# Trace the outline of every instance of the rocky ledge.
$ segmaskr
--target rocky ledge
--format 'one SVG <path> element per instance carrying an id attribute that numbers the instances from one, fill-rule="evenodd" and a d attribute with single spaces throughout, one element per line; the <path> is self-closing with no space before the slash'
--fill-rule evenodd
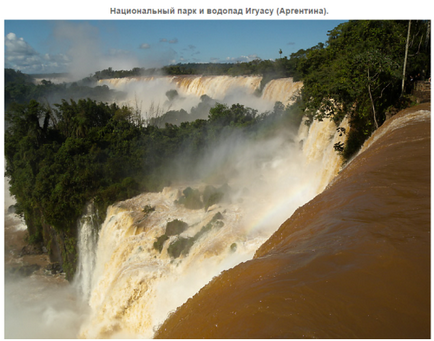
<path id="1" fill-rule="evenodd" d="M 11 214 L 7 214 L 5 221 L 5 275 L 14 278 L 27 277 L 33 275 L 33 274 L 43 276 L 58 277 L 60 281 L 65 281 L 66 283 L 64 270 L 60 264 L 51 262 L 46 248 L 42 244 L 32 244 L 28 243 L 28 235 L 27 230 L 17 228 L 16 219 L 9 219 Z"/>

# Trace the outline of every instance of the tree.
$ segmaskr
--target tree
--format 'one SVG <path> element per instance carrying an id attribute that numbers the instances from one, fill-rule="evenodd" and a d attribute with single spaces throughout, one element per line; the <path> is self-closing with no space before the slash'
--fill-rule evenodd
<path id="1" fill-rule="evenodd" d="M 326 44 L 320 44 L 298 55 L 297 69 L 301 73 L 303 80 L 302 96 L 307 112 L 316 119 L 323 119 L 328 116 L 338 122 L 346 115 L 350 115 L 350 121 L 351 129 L 347 146 L 352 145 L 351 151 L 347 149 L 343 154 L 350 156 L 373 131 L 385 121 L 385 111 L 392 106 L 401 106 L 401 93 L 402 73 L 400 72 L 404 54 L 408 29 L 408 21 L 375 20 L 365 21 L 350 21 L 339 25 L 329 33 L 329 37 Z M 409 59 L 412 54 L 425 61 L 429 56 L 429 48 L 422 49 L 414 44 L 409 44 Z M 421 42 L 427 39 L 426 32 L 422 27 L 426 27 L 425 23 L 418 22 L 420 36 L 412 38 Z M 428 70 L 428 65 L 423 67 Z"/>
<path id="2" fill-rule="evenodd" d="M 368 96 L 371 105 L 373 117 L 373 121 L 377 130 L 378 128 L 377 107 L 381 107 L 380 101 L 388 87 L 391 87 L 398 82 L 400 77 L 399 70 L 399 64 L 377 50 L 369 50 L 355 56 L 354 79 L 361 84 L 356 84 L 356 87 L 360 92 L 356 94 L 357 98 L 361 101 Z"/>

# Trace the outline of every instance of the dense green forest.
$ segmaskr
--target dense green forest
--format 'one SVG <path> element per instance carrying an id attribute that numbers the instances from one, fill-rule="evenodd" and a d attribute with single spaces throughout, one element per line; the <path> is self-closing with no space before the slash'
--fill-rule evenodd
<path id="1" fill-rule="evenodd" d="M 384 121 L 388 111 L 396 111 L 410 105 L 413 99 L 410 95 L 413 85 L 411 80 L 424 80 L 430 78 L 430 29 L 430 21 L 374 21 L 351 21 L 341 24 L 329 32 L 329 38 L 325 44 L 319 44 L 308 50 L 299 60 L 298 66 L 303 82 L 302 96 L 305 104 L 306 114 L 316 119 L 330 117 L 339 122 L 346 114 L 350 116 L 351 129 L 343 153 L 345 158 L 351 157 L 363 143 Z M 404 79 L 404 90 L 402 86 L 405 52 L 408 41 L 406 72 Z"/>
<path id="2" fill-rule="evenodd" d="M 295 129 L 300 123 L 303 115 L 320 120 L 330 116 L 338 123 L 346 113 L 350 115 L 351 128 L 346 145 L 336 148 L 347 158 L 354 154 L 368 136 L 384 122 L 386 113 L 409 105 L 412 101 L 410 75 L 419 80 L 430 77 L 430 21 L 412 21 L 409 32 L 409 21 L 349 21 L 338 26 L 330 32 L 327 42 L 273 61 L 257 61 L 235 64 L 182 64 L 167 66 L 160 70 L 136 68 L 128 71 L 101 70 L 83 81 L 70 84 L 54 84 L 47 80 L 35 85 L 31 76 L 9 69 L 5 69 L 5 146 L 6 174 L 10 179 L 10 190 L 17 200 L 16 211 L 25 217 L 31 242 L 43 242 L 49 250 L 52 240 L 47 233 L 47 225 L 62 235 L 64 240 L 63 263 L 69 279 L 75 273 L 77 224 L 86 204 L 93 200 L 100 213 L 101 221 L 108 205 L 146 191 L 156 191 L 174 181 L 198 176 L 198 162 L 218 143 L 234 133 L 241 134 L 248 140 L 265 138 L 270 131 Z M 271 112 L 262 113 L 238 104 L 229 107 L 203 95 L 200 103 L 189 112 L 184 110 L 170 111 L 159 117 L 144 122 L 140 112 L 131 108 L 109 103 L 124 96 L 104 86 L 91 87 L 92 82 L 98 79 L 163 73 L 174 75 L 187 74 L 232 75 L 263 74 L 264 84 L 272 78 L 292 77 L 303 81 L 302 93 L 293 106 L 285 108 L 279 101 Z M 404 91 L 402 91 L 403 70 L 406 45 L 408 45 L 408 57 Z M 208 112 L 207 119 L 199 119 L 199 113 Z M 167 93 L 169 99 L 177 94 Z"/>
<path id="3" fill-rule="evenodd" d="M 160 69 L 152 68 L 148 69 L 144 68 L 134 68 L 131 70 L 114 70 L 111 68 L 96 72 L 88 78 L 96 80 L 114 78 L 135 77 L 142 76 L 167 75 L 228 75 L 232 76 L 245 75 L 260 75 L 279 78 L 288 77 L 293 77 L 299 81 L 299 75 L 293 60 L 289 59 L 286 55 L 274 61 L 257 59 L 249 62 L 231 63 L 179 63 L 175 65 L 164 66 Z"/>
<path id="4" fill-rule="evenodd" d="M 107 102 L 108 101 L 121 101 L 125 96 L 125 94 L 111 90 L 106 85 L 96 86 L 85 80 L 79 82 L 55 84 L 48 80 L 43 79 L 39 84 L 35 84 L 36 75 L 27 75 L 11 69 L 5 69 L 5 109 L 7 110 L 12 103 L 27 103 L 32 100 L 36 100 L 41 103 L 48 104 L 60 103 L 64 99 L 71 99 L 76 100 L 86 98 L 90 98 L 99 101 Z"/>
<path id="5" fill-rule="evenodd" d="M 114 70 L 110 68 L 95 72 L 94 74 L 82 80 L 83 84 L 95 84 L 96 81 L 103 79 L 133 77 L 170 75 L 168 76 L 191 75 L 196 75 L 217 76 L 226 75 L 230 76 L 253 75 L 258 75 L 263 77 L 260 86 L 257 90 L 257 94 L 260 94 L 268 82 L 274 79 L 292 77 L 296 81 L 300 81 L 300 73 L 297 68 L 298 54 L 304 52 L 299 52 L 290 58 L 284 56 L 274 61 L 257 59 L 249 62 L 231 63 L 181 63 L 165 66 L 159 69 L 153 68 L 148 69 L 144 68 L 134 68 L 131 70 Z"/>
<path id="6" fill-rule="evenodd" d="M 235 132 L 243 134 L 249 139 L 264 138 L 265 131 L 269 131 L 273 125 L 288 130 L 298 126 L 302 116 L 299 111 L 285 109 L 280 103 L 272 113 L 259 115 L 255 110 L 239 105 L 227 106 L 219 103 L 210 109 L 208 119 L 182 123 L 178 125 L 168 124 L 161 128 L 155 125 L 145 124 L 139 114 L 126 107 L 83 99 L 76 101 L 63 101 L 51 108 L 32 100 L 27 104 L 13 104 L 5 117 L 9 126 L 5 133 L 6 176 L 10 177 L 10 190 L 17 200 L 16 211 L 24 216 L 27 224 L 31 242 L 47 242 L 50 236 L 44 235 L 44 225 L 49 225 L 63 233 L 74 243 L 77 219 L 82 215 L 87 202 L 93 199 L 102 220 L 108 205 L 146 191 L 156 191 L 178 179 L 197 179 L 197 164 L 214 146 Z M 64 257 L 63 262 L 69 278 L 74 274 L 74 266 Z"/>

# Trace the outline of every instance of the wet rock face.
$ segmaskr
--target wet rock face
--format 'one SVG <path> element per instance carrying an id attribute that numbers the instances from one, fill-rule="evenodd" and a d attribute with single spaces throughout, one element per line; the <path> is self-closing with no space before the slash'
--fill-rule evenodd
<path id="1" fill-rule="evenodd" d="M 54 275 L 59 273 L 63 273 L 64 272 L 62 266 L 58 263 L 50 263 L 52 264 L 48 264 L 46 268 L 46 273 L 48 273 Z"/>
<path id="2" fill-rule="evenodd" d="M 74 276 L 77 264 L 78 255 L 77 257 L 76 238 L 76 226 L 75 226 L 67 231 L 57 231 L 51 226 L 47 224 L 43 224 L 44 243 L 51 263 L 58 263 L 62 265 L 68 281 L 72 280 Z"/>
<path id="3" fill-rule="evenodd" d="M 46 251 L 46 248 L 41 244 L 29 244 L 25 246 L 24 246 L 21 251 L 20 253 L 20 257 L 27 255 L 39 255 L 44 253 L 44 248 Z"/>

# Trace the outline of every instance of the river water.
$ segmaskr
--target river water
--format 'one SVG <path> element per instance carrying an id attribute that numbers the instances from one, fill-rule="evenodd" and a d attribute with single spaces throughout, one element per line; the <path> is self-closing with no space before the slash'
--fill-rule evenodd
<path id="1" fill-rule="evenodd" d="M 346 167 L 326 190 L 296 211 L 257 251 L 254 259 L 243 263 L 217 277 L 167 319 L 156 334 L 161 338 L 430 338 L 430 113 L 429 104 L 399 114 L 383 125 L 367 143 L 362 152 Z"/>
<path id="2" fill-rule="evenodd" d="M 429 105 L 417 109 L 401 113 L 385 123 L 366 144 L 361 153 L 347 165 L 325 190 L 292 214 L 294 210 L 323 189 L 335 175 L 334 169 L 318 173 L 330 160 L 328 152 L 315 153 L 326 127 L 304 139 L 304 162 L 312 162 L 305 175 L 310 188 L 308 193 L 299 178 L 293 177 L 294 182 L 279 186 L 291 168 L 283 154 L 267 163 L 268 179 L 274 180 L 260 204 L 263 208 L 268 203 L 279 210 L 278 220 L 270 220 L 271 215 L 260 213 L 246 198 L 244 207 L 236 202 L 192 214 L 172 204 L 179 196 L 179 189 L 167 189 L 159 194 L 145 194 L 111 207 L 99 241 L 91 250 L 101 249 L 101 253 L 93 256 L 94 265 L 85 266 L 73 285 L 66 285 L 62 278 L 43 275 L 42 270 L 26 279 L 7 280 L 5 290 L 6 338 L 142 337 L 152 337 L 160 324 L 156 337 L 168 338 L 428 338 L 430 334 L 430 116 Z M 171 260 L 166 254 L 168 243 L 159 257 L 152 246 L 154 240 L 163 233 L 166 222 L 179 216 L 193 227 L 185 232 L 185 236 L 193 235 L 221 209 L 226 229 L 217 230 L 201 239 L 201 243 L 191 249 L 189 258 Z M 264 235 L 254 230 L 248 232 L 249 240 L 237 234 L 256 215 L 260 215 L 260 230 L 268 232 Z M 282 195 L 297 187 L 303 196 L 290 205 L 282 205 Z M 6 212 L 6 231 L 23 231 L 22 222 Z M 149 203 L 155 204 L 159 211 L 144 219 L 142 208 Z M 152 273 L 145 271 L 164 262 L 164 266 Z M 209 264 L 199 270 L 193 260 L 200 258 L 201 264 Z M 279 220 L 290 216 L 273 235 Z M 291 158 L 303 156 L 295 150 Z M 333 129 L 323 138 L 330 140 Z M 235 243 L 238 249 L 234 253 L 230 246 Z M 263 181 L 253 180 L 258 187 Z M 153 299 L 150 310 L 148 297 Z M 170 311 L 172 316 L 163 323 Z"/>

